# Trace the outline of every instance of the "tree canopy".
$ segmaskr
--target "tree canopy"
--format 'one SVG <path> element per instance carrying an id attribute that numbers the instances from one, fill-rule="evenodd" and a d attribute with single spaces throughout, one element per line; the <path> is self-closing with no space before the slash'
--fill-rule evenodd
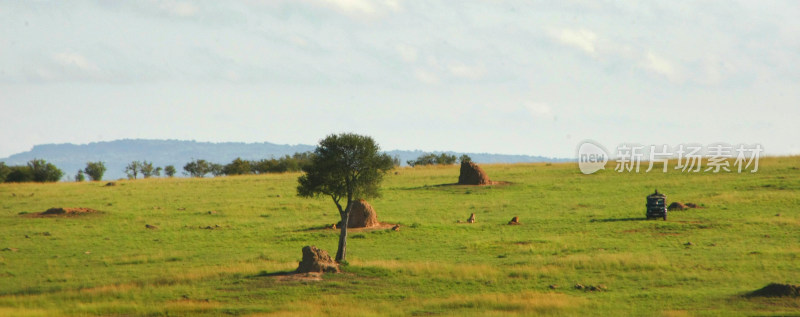
<path id="1" fill-rule="evenodd" d="M 87 175 L 88 175 L 90 179 L 94 181 L 101 181 L 106 170 L 104 162 L 100 161 L 97 162 L 87 162 L 84 170 L 82 171 Z"/>
<path id="2" fill-rule="evenodd" d="M 190 162 L 186 164 L 183 168 L 185 172 L 189 175 L 193 177 L 203 177 L 211 171 L 212 167 L 210 163 L 203 159 L 198 159 Z"/>
<path id="3" fill-rule="evenodd" d="M 45 161 L 41 159 L 35 159 L 28 162 L 28 166 L 32 172 L 34 182 L 56 182 L 60 180 L 64 173 L 54 165 Z"/>
<path id="4" fill-rule="evenodd" d="M 162 169 L 161 167 L 155 167 L 152 162 L 144 161 L 142 161 L 140 167 L 140 171 L 145 179 L 154 176 L 160 176 L 160 173 Z"/>
<path id="5" fill-rule="evenodd" d="M 172 165 L 167 165 L 164 169 L 165 174 L 169 177 L 173 177 L 176 173 L 176 168 Z"/>
<path id="6" fill-rule="evenodd" d="M 127 165 L 125 169 L 125 173 L 126 173 L 129 179 L 136 179 L 141 171 L 142 166 L 142 162 L 138 161 L 133 161 Z"/>

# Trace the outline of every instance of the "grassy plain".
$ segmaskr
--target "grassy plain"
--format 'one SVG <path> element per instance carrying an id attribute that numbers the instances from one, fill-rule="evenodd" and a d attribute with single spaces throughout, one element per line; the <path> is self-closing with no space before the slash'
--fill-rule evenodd
<path id="1" fill-rule="evenodd" d="M 345 274 L 326 274 L 321 281 L 287 280 L 270 274 L 296 269 L 303 245 L 315 245 L 335 254 L 338 231 L 323 228 L 339 219 L 332 201 L 324 199 L 303 199 L 295 196 L 296 173 L 201 179 L 153 179 L 116 182 L 117 186 L 104 186 L 106 182 L 39 184 L 0 184 L 0 294 L 0 316 L 95 315 L 254 315 L 258 316 L 305 315 L 637 315 L 656 316 L 800 314 L 799 298 L 750 298 L 742 296 L 771 282 L 800 284 L 800 157 L 762 158 L 758 173 L 693 173 L 683 172 L 618 173 L 608 169 L 593 175 L 582 175 L 575 164 L 537 164 L 483 165 L 490 177 L 511 184 L 480 187 L 438 185 L 454 183 L 458 177 L 458 166 L 401 168 L 386 176 L 382 198 L 372 200 L 381 221 L 401 224 L 401 231 L 386 230 L 351 232 Z M 656 188 L 667 195 L 667 201 L 694 202 L 705 208 L 670 213 L 667 221 L 644 220 L 645 196 Z M 19 214 L 45 211 L 52 207 L 89 207 L 103 213 L 78 217 L 32 218 Z M 574 285 L 605 285 L 606 291 L 575 290 Z M 456 223 L 474 212 L 478 223 Z M 522 226 L 505 225 L 514 216 L 519 216 Z"/>

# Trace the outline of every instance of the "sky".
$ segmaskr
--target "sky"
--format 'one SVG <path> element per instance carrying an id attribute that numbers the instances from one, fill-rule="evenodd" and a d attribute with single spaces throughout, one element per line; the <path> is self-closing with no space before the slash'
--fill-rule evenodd
<path id="1" fill-rule="evenodd" d="M 590 139 L 609 148 L 625 143 L 680 145 L 688 143 L 761 144 L 768 155 L 800 155 L 800 1 L 440 1 L 364 0 L 122 1 L 0 1 L 0 158 L 29 150 L 36 144 L 63 143 L 81 144 L 129 138 L 292 144 L 314 144 L 330 133 L 352 132 L 371 136 L 386 150 L 438 150 L 573 157 L 581 141 Z"/>

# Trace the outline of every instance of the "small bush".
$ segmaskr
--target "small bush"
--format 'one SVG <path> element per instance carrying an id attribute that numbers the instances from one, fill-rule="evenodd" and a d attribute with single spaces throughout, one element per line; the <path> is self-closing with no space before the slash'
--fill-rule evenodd
<path id="1" fill-rule="evenodd" d="M 82 171 L 87 175 L 88 175 L 91 180 L 96 181 L 101 181 L 106 169 L 105 164 L 101 161 L 96 162 L 87 162 L 85 169 Z"/>

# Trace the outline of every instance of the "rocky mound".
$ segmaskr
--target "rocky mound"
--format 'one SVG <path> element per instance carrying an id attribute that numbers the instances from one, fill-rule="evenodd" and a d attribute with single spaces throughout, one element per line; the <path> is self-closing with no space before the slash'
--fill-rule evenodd
<path id="1" fill-rule="evenodd" d="M 800 297 L 800 285 L 782 284 L 772 283 L 760 289 L 747 294 L 748 297 Z"/>
<path id="2" fill-rule="evenodd" d="M 606 291 L 608 290 L 607 286 L 603 284 L 595 285 L 588 285 L 576 284 L 574 287 L 575 289 L 593 292 L 598 291 L 603 292 L 601 291 Z"/>
<path id="3" fill-rule="evenodd" d="M 694 203 L 688 202 L 684 204 L 685 203 L 677 202 L 673 202 L 666 208 L 670 211 L 679 211 L 691 209 L 698 209 L 705 208 Z"/>
<path id="4" fill-rule="evenodd" d="M 458 185 L 486 185 L 491 184 L 491 181 L 486 173 L 478 165 L 473 162 L 462 162 L 461 165 L 459 178 Z"/>
<path id="5" fill-rule="evenodd" d="M 95 213 L 99 212 L 93 209 L 87 208 L 71 208 L 57 207 L 55 208 L 51 208 L 45 211 L 37 213 L 30 214 L 27 216 L 34 217 L 49 217 L 66 216 L 64 217 L 85 215 Z"/>
<path id="6" fill-rule="evenodd" d="M 302 248 L 303 257 L 295 273 L 327 272 L 332 273 L 339 273 L 339 266 L 330 256 L 327 251 L 319 249 L 314 246 L 306 246 Z"/>
<path id="7" fill-rule="evenodd" d="M 689 208 L 685 205 L 679 202 L 673 202 L 667 207 L 668 211 L 676 211 L 685 210 Z"/>
<path id="8" fill-rule="evenodd" d="M 365 200 L 357 200 L 352 203 L 348 224 L 348 228 L 360 228 L 371 227 L 380 225 L 380 224 L 377 218 L 377 214 L 373 207 Z"/>

